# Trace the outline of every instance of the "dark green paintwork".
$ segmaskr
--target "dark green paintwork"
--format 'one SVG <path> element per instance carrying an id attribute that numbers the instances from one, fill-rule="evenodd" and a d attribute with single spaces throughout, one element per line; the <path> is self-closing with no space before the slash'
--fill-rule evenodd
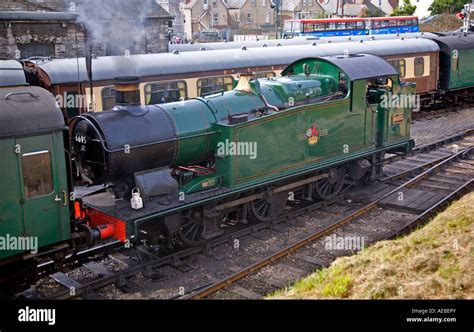
<path id="1" fill-rule="evenodd" d="M 229 187 L 237 187 L 253 185 L 272 178 L 283 176 L 313 168 L 328 163 L 335 163 L 354 158 L 359 154 L 398 144 L 409 144 L 409 126 L 411 115 L 411 108 L 392 107 L 385 109 L 379 104 L 383 96 L 404 94 L 409 96 L 414 95 L 413 85 L 400 86 L 397 76 L 390 77 L 392 87 L 391 91 L 375 91 L 377 102 L 373 105 L 369 106 L 366 94 L 368 83 L 367 79 L 350 81 L 340 69 L 329 62 L 322 60 L 308 59 L 307 63 L 303 61 L 297 62 L 292 70 L 293 76 L 257 80 L 251 83 L 255 93 L 242 92 L 236 90 L 202 99 L 197 99 L 184 103 L 173 103 L 172 109 L 164 105 L 176 124 L 180 138 L 177 164 L 198 160 L 198 156 L 214 154 L 216 158 L 216 176 L 222 178 L 222 185 Z M 257 158 L 253 159 L 247 155 L 216 155 L 217 144 L 227 142 L 238 144 L 257 144 Z M 231 124 L 227 121 L 229 117 L 238 114 L 251 114 L 251 110 L 262 109 L 265 105 L 259 93 L 263 95 L 269 104 L 287 108 L 258 117 L 251 117 L 243 123 Z M 342 96 L 336 100 L 305 103 L 305 100 L 331 95 L 338 90 L 337 82 L 344 82 L 346 89 L 340 91 Z M 196 179 L 191 183 L 182 188 L 186 193 L 205 189 L 199 184 L 205 180 Z M 313 125 L 319 132 L 316 144 L 311 144 L 305 135 Z M 394 114 L 403 115 L 401 123 L 392 124 Z M 184 138 L 195 134 L 202 135 L 195 138 Z M 292 103 L 300 105 L 291 108 Z"/>
<path id="2" fill-rule="evenodd" d="M 451 66 L 450 71 L 449 90 L 453 90 L 471 87 L 474 85 L 474 49 L 463 49 L 459 50 L 455 50 L 451 51 Z M 456 61 L 456 53 L 458 58 Z"/>
<path id="3" fill-rule="evenodd" d="M 70 238 L 70 230 L 67 177 L 62 131 L 53 133 L 21 138 L 8 138 L 0 140 L 0 149 L 2 156 L 0 160 L 0 168 L 2 175 L 2 187 L 6 189 L 0 191 L 0 236 L 18 236 L 37 237 L 39 247 L 63 241 Z M 53 188 L 51 193 L 32 198 L 25 198 L 23 178 L 22 157 L 25 154 L 38 152 L 48 150 L 51 157 Z M 20 251 L 0 251 L 0 259 L 20 253 Z M 15 149 L 19 147 L 21 150 L 19 154 L 15 153 Z M 56 201 L 56 197 L 62 200 L 60 202 Z M 64 198 L 63 190 L 67 194 Z"/>

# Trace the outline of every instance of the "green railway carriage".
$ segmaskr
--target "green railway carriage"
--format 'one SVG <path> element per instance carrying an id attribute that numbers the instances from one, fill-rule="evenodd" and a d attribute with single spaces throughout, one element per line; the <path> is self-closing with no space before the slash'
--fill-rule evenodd
<path id="1" fill-rule="evenodd" d="M 470 34 L 466 35 L 460 34 L 458 35 L 434 37 L 430 38 L 438 44 L 440 48 L 440 64 L 439 68 L 440 72 L 439 87 L 446 92 L 449 91 L 454 91 L 474 87 L 474 35 Z"/>
<path id="2" fill-rule="evenodd" d="M 130 101 L 138 101 L 139 87 L 130 89 L 130 78 L 125 78 L 116 88 L 119 106 L 109 111 L 79 116 L 71 125 L 73 154 L 82 175 L 92 184 L 105 183 L 109 191 L 83 197 L 83 203 L 90 215 L 92 225 L 114 223 L 115 238 L 156 241 L 158 232 L 164 237 L 176 235 L 184 243 L 194 245 L 221 234 L 220 224 L 223 214 L 238 213 L 243 221 L 248 217 L 258 221 L 270 221 L 283 211 L 290 191 L 306 192 L 305 198 L 332 199 L 337 195 L 346 181 L 372 180 L 381 175 L 384 153 L 408 153 L 414 145 L 410 137 L 411 99 L 416 93 L 414 84 L 400 82 L 397 70 L 386 61 L 374 55 L 361 54 L 299 59 L 284 70 L 282 77 L 253 80 L 244 74 L 233 91 L 156 106 L 140 106 Z M 126 195 L 134 187 L 139 188 L 145 206 L 133 210 Z M 409 103 L 392 102 L 402 99 Z"/>
<path id="3" fill-rule="evenodd" d="M 0 167 L 1 179 L 0 204 L 0 234 L 2 247 L 0 253 L 1 263 L 6 263 L 5 258 L 40 249 L 46 246 L 68 240 L 70 236 L 70 225 L 68 191 L 68 174 L 66 163 L 63 132 L 66 129 L 61 111 L 57 106 L 53 95 L 40 87 L 19 86 L 0 89 Z M 21 79 L 13 82 L 15 84 L 21 83 Z"/>

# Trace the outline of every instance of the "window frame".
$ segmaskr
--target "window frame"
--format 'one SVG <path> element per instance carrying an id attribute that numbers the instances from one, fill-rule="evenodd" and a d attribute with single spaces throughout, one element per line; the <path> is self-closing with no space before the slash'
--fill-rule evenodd
<path id="1" fill-rule="evenodd" d="M 417 77 L 424 76 L 424 57 L 420 56 L 422 57 L 416 57 L 414 60 L 414 76 Z M 418 70 L 417 72 L 417 68 L 420 68 L 421 65 L 421 74 Z M 419 63 L 416 62 L 419 61 L 421 60 L 421 62 Z"/>
<path id="2" fill-rule="evenodd" d="M 230 75 L 222 75 L 224 76 L 203 77 L 199 78 L 196 82 L 197 92 L 198 97 L 202 97 L 203 95 L 207 95 L 215 93 L 219 93 L 221 90 L 225 91 L 229 91 L 232 90 L 234 83 L 234 77 Z M 211 85 L 207 85 L 203 87 L 207 88 L 211 86 L 213 87 L 217 86 L 222 85 L 222 89 L 214 89 L 210 91 L 204 93 L 202 92 L 203 88 L 202 82 L 205 80 L 216 80 L 218 79 L 222 79 L 222 84 L 216 84 L 215 82 Z M 224 81 L 229 78 L 229 82 Z"/>
<path id="3" fill-rule="evenodd" d="M 276 77 L 276 73 L 272 71 L 261 71 L 263 72 L 258 72 L 254 74 L 255 79 L 267 78 L 271 78 Z"/>
<path id="4" fill-rule="evenodd" d="M 405 78 L 406 76 L 406 63 L 405 59 L 392 59 L 394 60 L 389 60 L 389 61 L 397 70 L 401 78 Z M 403 74 L 401 70 L 399 69 L 403 68 Z M 397 62 L 396 63 L 396 64 L 393 63 Z"/>
<path id="5" fill-rule="evenodd" d="M 101 90 L 101 94 L 102 110 L 105 110 L 110 109 L 116 106 L 115 99 L 115 91 L 114 86 L 103 86 Z M 104 102 L 104 99 L 111 99 L 113 98 L 114 103 L 112 107 L 104 107 L 104 105 L 108 102 Z M 106 95 L 104 98 L 104 92 L 106 91 L 114 91 L 113 95 L 111 92 L 107 97 Z"/>
<path id="6" fill-rule="evenodd" d="M 39 151 L 29 152 L 21 154 L 21 160 L 22 178 L 23 184 L 24 198 L 30 200 L 39 198 L 51 195 L 55 192 L 55 188 L 53 170 L 53 166 L 52 161 L 53 157 L 50 150 L 41 150 Z M 49 163 L 49 172 L 47 172 L 49 175 L 48 181 L 49 179 L 50 190 L 47 192 L 42 192 L 38 194 L 32 195 L 31 196 L 27 193 L 30 191 L 26 189 L 28 188 L 27 182 L 26 175 L 30 173 L 28 169 L 25 169 L 25 165 L 28 163 L 25 161 L 25 157 L 36 156 L 41 154 L 47 154 Z M 35 175 L 34 179 L 38 179 L 38 175 Z"/>

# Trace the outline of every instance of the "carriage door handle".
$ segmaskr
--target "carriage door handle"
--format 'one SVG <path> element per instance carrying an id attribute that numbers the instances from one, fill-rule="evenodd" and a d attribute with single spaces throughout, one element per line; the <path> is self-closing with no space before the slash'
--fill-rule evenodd
<path id="1" fill-rule="evenodd" d="M 62 195 L 62 199 L 63 199 L 62 205 L 65 206 L 67 205 L 67 194 L 65 190 L 63 190 L 61 191 Z"/>

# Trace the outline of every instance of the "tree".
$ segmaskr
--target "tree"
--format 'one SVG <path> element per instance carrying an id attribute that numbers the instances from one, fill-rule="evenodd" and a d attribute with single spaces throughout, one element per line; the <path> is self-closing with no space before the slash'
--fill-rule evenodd
<path id="1" fill-rule="evenodd" d="M 381 17 L 386 15 L 380 10 L 378 9 L 373 10 L 373 11 L 366 7 L 366 8 L 363 9 L 359 15 L 359 17 Z"/>
<path id="2" fill-rule="evenodd" d="M 397 6 L 393 11 L 391 14 L 391 16 L 409 16 L 413 15 L 416 10 L 417 7 L 416 6 L 411 4 L 410 0 L 404 0 L 404 2 L 403 6 Z"/>
<path id="3" fill-rule="evenodd" d="M 446 13 L 454 14 L 459 12 L 463 9 L 464 5 L 470 2 L 470 0 L 434 0 L 432 4 L 429 9 L 431 11 L 431 15 L 434 15 Z"/>

